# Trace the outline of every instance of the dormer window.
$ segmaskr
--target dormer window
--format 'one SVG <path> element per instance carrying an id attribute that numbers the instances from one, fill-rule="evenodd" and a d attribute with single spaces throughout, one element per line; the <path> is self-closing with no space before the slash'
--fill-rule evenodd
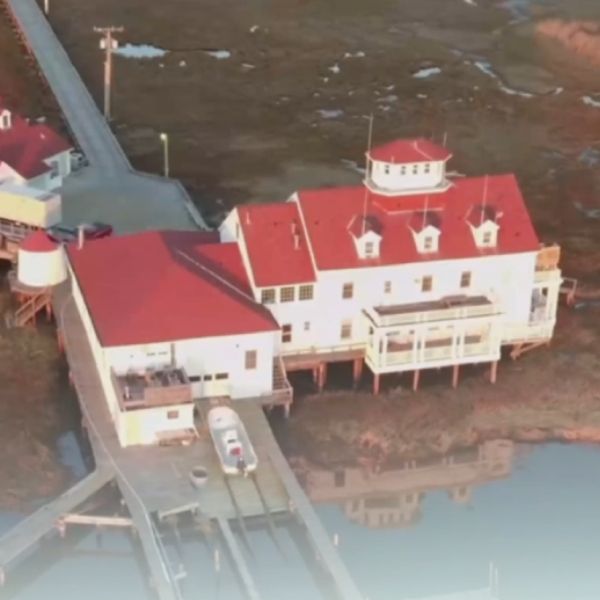
<path id="1" fill-rule="evenodd" d="M 400 170 L 400 174 L 402 175 L 406 175 L 406 166 L 404 165 L 402 165 Z"/>
<path id="2" fill-rule="evenodd" d="M 417 173 L 418 175 L 418 164 L 414 164 L 412 169 L 412 173 L 416 175 Z"/>
<path id="3" fill-rule="evenodd" d="M 476 246 L 480 248 L 492 248 L 496 247 L 499 227 L 497 221 L 500 216 L 493 206 L 485 205 L 473 206 L 470 211 L 467 220 L 471 228 Z"/>
<path id="4" fill-rule="evenodd" d="M 431 167 L 430 163 L 425 163 L 424 167 L 424 171 L 426 174 L 430 173 Z"/>
<path id="5" fill-rule="evenodd" d="M 390 171 L 390 165 L 386 163 L 384 166 L 384 173 L 387 175 L 389 175 Z"/>
<path id="6" fill-rule="evenodd" d="M 409 221 L 409 227 L 412 231 L 417 251 L 422 254 L 438 252 L 439 248 L 439 239 L 441 232 L 441 224 L 439 214 L 433 211 L 419 212 L 413 214 Z"/>
<path id="7" fill-rule="evenodd" d="M 382 238 L 378 221 L 375 217 L 368 215 L 364 217 L 361 215 L 353 218 L 349 224 L 349 233 L 353 238 L 358 257 L 362 259 L 374 259 L 379 257 L 381 240 Z"/>

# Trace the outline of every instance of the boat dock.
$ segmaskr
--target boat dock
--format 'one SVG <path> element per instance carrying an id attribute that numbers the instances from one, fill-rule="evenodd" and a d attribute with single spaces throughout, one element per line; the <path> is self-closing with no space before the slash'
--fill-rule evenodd
<path id="1" fill-rule="evenodd" d="M 96 461 L 96 471 L 55 501 L 15 527 L 4 539 L 0 551 L 0 565 L 7 570 L 19 556 L 23 556 L 45 535 L 78 519 L 69 517 L 75 508 L 104 485 L 114 479 L 129 510 L 131 523 L 137 531 L 145 555 L 153 586 L 160 600 L 176 600 L 182 597 L 178 580 L 186 574 L 175 569 L 165 550 L 159 530 L 162 523 L 190 514 L 212 534 L 220 531 L 249 600 L 260 600 L 261 596 L 246 557 L 253 555 L 247 527 L 261 527 L 268 532 L 274 544 L 278 545 L 275 521 L 296 519 L 314 554 L 314 558 L 327 574 L 344 600 L 358 600 L 362 598 L 327 534 L 279 448 L 261 406 L 261 399 L 237 401 L 234 405 L 252 441 L 260 466 L 250 477 L 227 477 L 223 473 L 206 424 L 206 414 L 213 403 L 204 400 L 197 403 L 197 438 L 186 445 L 120 447 L 86 333 L 66 283 L 55 292 L 54 307 L 87 432 Z M 209 472 L 206 484 L 199 489 L 192 485 L 190 474 L 194 466 L 201 466 Z"/>

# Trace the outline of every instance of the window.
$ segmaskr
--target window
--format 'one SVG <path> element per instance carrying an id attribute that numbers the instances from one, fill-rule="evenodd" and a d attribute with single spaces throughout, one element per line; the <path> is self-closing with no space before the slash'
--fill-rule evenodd
<path id="1" fill-rule="evenodd" d="M 292 285 L 288 287 L 282 287 L 280 290 L 280 302 L 293 302 L 295 297 L 295 289 Z"/>
<path id="2" fill-rule="evenodd" d="M 353 297 L 353 284 L 351 283 L 346 283 L 343 285 L 342 294 L 342 298 L 347 299 L 349 299 Z"/>
<path id="3" fill-rule="evenodd" d="M 284 343 L 288 343 L 292 341 L 292 325 L 290 324 L 286 324 L 282 326 L 282 342 Z"/>
<path id="4" fill-rule="evenodd" d="M 352 336 L 352 322 L 350 321 L 343 321 L 341 324 L 340 336 L 342 340 L 346 340 L 351 338 Z"/>
<path id="5" fill-rule="evenodd" d="M 432 276 L 424 276 L 422 280 L 421 285 L 422 292 L 428 292 L 432 290 L 433 284 L 433 280 Z"/>
<path id="6" fill-rule="evenodd" d="M 433 238 L 430 236 L 426 236 L 424 239 L 424 249 L 427 253 L 428 252 L 432 251 L 434 248 L 433 242 Z"/>
<path id="7" fill-rule="evenodd" d="M 392 289 L 392 285 L 391 281 L 385 281 L 384 284 L 384 293 L 389 294 L 391 293 Z"/>
<path id="8" fill-rule="evenodd" d="M 167 411 L 167 419 L 172 420 L 178 419 L 179 417 L 179 411 L 177 410 L 171 410 Z"/>
<path id="9" fill-rule="evenodd" d="M 310 329 L 310 322 L 304 322 L 304 331 L 309 331 Z"/>
<path id="10" fill-rule="evenodd" d="M 365 256 L 368 257 L 372 256 L 374 253 L 374 243 L 372 242 L 366 242 L 365 245 Z"/>
<path id="11" fill-rule="evenodd" d="M 202 380 L 200 376 L 189 376 L 189 379 L 190 383 L 196 383 Z"/>
<path id="12" fill-rule="evenodd" d="M 491 245 L 492 239 L 492 234 L 490 231 L 486 231 L 483 233 L 482 240 L 482 244 L 483 246 L 487 246 Z"/>
<path id="13" fill-rule="evenodd" d="M 227 380 L 229 377 L 228 373 L 217 373 L 215 376 L 215 380 Z"/>
<path id="14" fill-rule="evenodd" d="M 257 350 L 250 350 L 245 352 L 245 370 L 252 370 L 256 369 L 257 365 Z"/>
<path id="15" fill-rule="evenodd" d="M 418 164 L 414 164 L 412 170 L 413 175 L 414 175 L 418 174 L 419 166 Z"/>
<path id="16" fill-rule="evenodd" d="M 314 291 L 313 285 L 301 285 L 299 288 L 299 300 L 311 300 L 313 299 Z"/>
<path id="17" fill-rule="evenodd" d="M 203 377 L 203 381 L 212 381 L 213 379 L 213 375 L 204 375 Z"/>
<path id="18" fill-rule="evenodd" d="M 384 172 L 387 176 L 390 172 L 390 168 L 389 164 L 385 164 L 384 167 Z"/>
<path id="19" fill-rule="evenodd" d="M 471 272 L 462 272 L 460 282 L 460 287 L 462 288 L 466 288 L 470 287 L 471 283 Z"/>
<path id="20" fill-rule="evenodd" d="M 424 172 L 426 173 L 430 173 L 431 169 L 431 164 L 429 163 L 425 163 L 424 168 Z"/>
<path id="21" fill-rule="evenodd" d="M 406 166 L 404 165 L 402 165 L 400 169 L 400 173 L 401 175 L 405 175 L 406 173 Z"/>
<path id="22" fill-rule="evenodd" d="M 264 304 L 270 304 L 275 303 L 276 298 L 275 293 L 275 289 L 271 288 L 266 288 L 268 289 L 263 289 L 261 292 L 261 303 Z"/>

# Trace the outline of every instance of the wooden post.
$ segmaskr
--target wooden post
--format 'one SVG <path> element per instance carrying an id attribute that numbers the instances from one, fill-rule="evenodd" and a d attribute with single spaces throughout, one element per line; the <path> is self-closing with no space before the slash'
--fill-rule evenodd
<path id="1" fill-rule="evenodd" d="M 493 385 L 496 382 L 497 374 L 498 361 L 494 361 L 491 365 L 490 374 L 490 381 Z"/>
<path id="2" fill-rule="evenodd" d="M 324 362 L 319 364 L 319 378 L 318 384 L 319 392 L 322 392 L 326 384 L 327 376 L 327 363 Z"/>
<path id="3" fill-rule="evenodd" d="M 357 388 L 360 382 L 362 376 L 363 366 L 363 358 L 356 358 L 353 362 L 353 384 L 354 388 Z"/>
<path id="4" fill-rule="evenodd" d="M 413 385 L 412 387 L 414 393 L 418 390 L 420 374 L 420 372 L 418 369 L 414 371 L 413 376 Z"/>
<path id="5" fill-rule="evenodd" d="M 453 367 L 452 386 L 453 388 L 457 388 L 459 379 L 459 371 L 460 365 L 456 363 Z"/>
<path id="6" fill-rule="evenodd" d="M 284 406 L 284 415 L 287 420 L 290 416 L 291 402 L 286 402 Z"/>
<path id="7" fill-rule="evenodd" d="M 373 394 L 375 395 L 379 394 L 380 388 L 380 374 L 374 374 L 373 385 Z"/>
<path id="8" fill-rule="evenodd" d="M 317 366 L 318 367 L 313 367 L 312 371 L 313 377 L 313 381 L 316 385 L 318 383 L 319 379 L 319 367 Z"/>

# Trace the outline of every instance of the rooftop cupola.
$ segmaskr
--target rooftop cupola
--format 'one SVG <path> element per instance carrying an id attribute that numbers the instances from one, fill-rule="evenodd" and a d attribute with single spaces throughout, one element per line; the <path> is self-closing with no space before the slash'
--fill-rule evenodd
<path id="1" fill-rule="evenodd" d="M 446 178 L 446 163 L 452 155 L 447 149 L 423 138 L 398 140 L 376 147 L 367 152 L 367 170 L 365 183 L 372 192 L 383 195 L 405 195 L 442 192 L 447 190 L 451 184 Z"/>
<path id="2" fill-rule="evenodd" d="M 0 111 L 0 131 L 6 131 L 11 129 L 12 125 L 12 115 L 9 110 L 5 108 Z"/>
<path id="3" fill-rule="evenodd" d="M 362 259 L 375 259 L 379 257 L 382 237 L 381 225 L 376 217 L 369 215 L 358 215 L 353 217 L 348 226 L 348 230 L 353 237 L 358 257 Z"/>

